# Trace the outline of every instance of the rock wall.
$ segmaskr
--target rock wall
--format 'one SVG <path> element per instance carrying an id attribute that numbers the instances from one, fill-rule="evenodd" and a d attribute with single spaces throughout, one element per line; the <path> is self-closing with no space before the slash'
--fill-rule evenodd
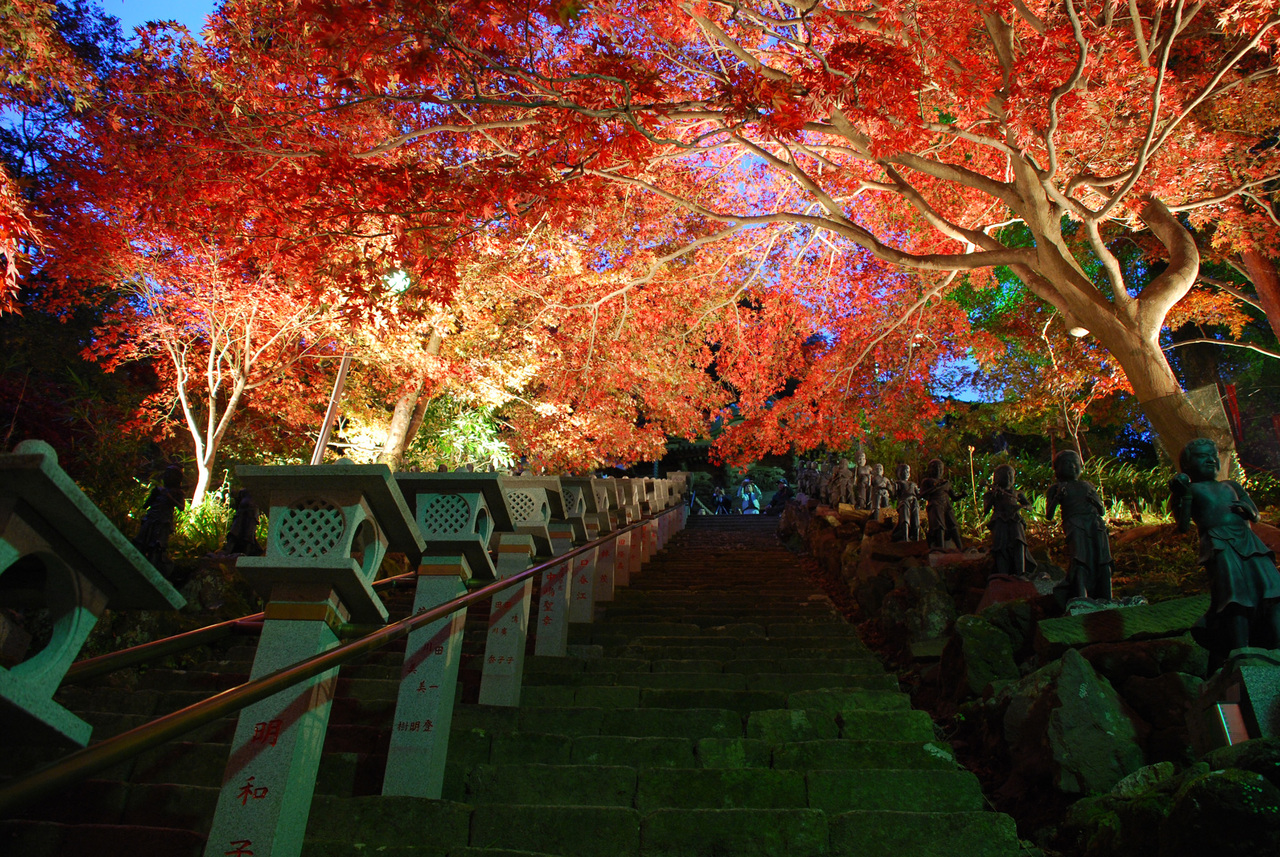
<path id="1" fill-rule="evenodd" d="M 1191 626 L 1207 609 L 1208 596 L 1066 616 L 1051 590 L 1063 572 L 1038 556 L 1049 577 L 1040 580 L 988 579 L 993 565 L 982 544 L 963 552 L 930 552 L 924 543 L 893 543 L 890 525 L 846 506 L 835 508 L 792 502 L 781 518 L 779 535 L 796 549 L 809 551 L 831 584 L 851 596 L 851 617 L 911 690 L 916 706 L 930 711 L 1000 809 L 1018 817 L 1021 833 L 1051 852 L 1106 857 L 1178 857 L 1195 854 L 1280 854 L 1280 738 L 1255 740 L 1196 757 L 1187 723 L 1206 685 L 1207 655 L 1189 636 Z M 1233 851 L 1227 840 L 1249 843 Z"/>

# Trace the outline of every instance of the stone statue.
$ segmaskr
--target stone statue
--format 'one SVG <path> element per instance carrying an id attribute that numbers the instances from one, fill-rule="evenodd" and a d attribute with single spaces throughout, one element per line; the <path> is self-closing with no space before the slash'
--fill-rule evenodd
<path id="1" fill-rule="evenodd" d="M 138 534 L 132 541 L 141 553 L 167 578 L 172 572 L 174 566 L 168 556 L 169 541 L 173 532 L 176 511 L 185 505 L 186 499 L 182 489 L 183 470 L 180 465 L 170 464 L 163 472 L 161 485 L 153 488 L 146 502 L 146 510 Z"/>
<path id="2" fill-rule="evenodd" d="M 895 496 L 898 508 L 898 520 L 892 536 L 894 541 L 918 541 L 920 537 L 919 495 L 916 483 L 910 479 L 910 467 L 906 464 L 900 464 L 897 469 L 897 476 Z"/>
<path id="3" fill-rule="evenodd" d="M 1170 482 L 1170 504 L 1180 532 L 1186 532 L 1194 520 L 1200 541 L 1200 564 L 1208 571 L 1211 587 L 1211 604 L 1208 612 L 1192 631 L 1193 637 L 1210 652 L 1210 670 L 1219 668 L 1232 650 L 1245 647 L 1280 648 L 1280 577 L 1272 552 L 1254 534 L 1249 523 L 1259 519 L 1258 509 L 1241 486 L 1230 480 L 1218 481 L 1219 453 L 1213 440 L 1202 438 L 1188 442 L 1180 454 L 1180 474 Z"/>
<path id="4" fill-rule="evenodd" d="M 829 481 L 825 500 L 830 505 L 835 506 L 842 503 L 852 503 L 854 498 L 854 475 L 850 467 L 850 462 L 846 459 L 842 459 L 836 466 Z"/>
<path id="5" fill-rule="evenodd" d="M 951 548 L 964 549 L 952 508 L 952 501 L 965 497 L 964 490 L 954 490 L 942 460 L 934 458 L 929 462 L 925 477 L 919 484 L 919 495 L 927 504 L 927 539 L 931 549 L 944 550 Z"/>
<path id="6" fill-rule="evenodd" d="M 1103 514 L 1105 508 L 1093 485 L 1079 479 L 1083 466 L 1077 451 L 1068 449 L 1058 452 L 1053 459 L 1053 467 L 1058 481 L 1046 491 L 1046 514 L 1050 519 L 1060 506 L 1068 560 L 1068 572 L 1063 588 L 1068 598 L 1112 599 L 1112 558 Z"/>
<path id="7" fill-rule="evenodd" d="M 235 512 L 230 524 L 226 541 L 223 548 L 224 553 L 254 556 L 262 555 L 263 549 L 256 538 L 260 511 L 246 489 L 241 489 L 234 494 Z"/>
<path id="8" fill-rule="evenodd" d="M 877 462 L 874 466 L 874 472 L 871 480 L 872 494 L 872 502 L 871 506 L 873 519 L 880 520 L 880 511 L 888 508 L 891 504 L 891 492 L 892 482 L 884 474 L 884 465 Z"/>
<path id="9" fill-rule="evenodd" d="M 811 460 L 805 464 L 805 468 L 803 472 L 804 481 L 804 485 L 800 490 L 808 497 L 817 499 L 818 495 L 819 463 L 815 460 Z"/>
<path id="10" fill-rule="evenodd" d="M 984 497 L 983 514 L 990 514 L 989 528 L 992 536 L 992 553 L 994 561 L 994 574 L 1021 577 L 1035 572 L 1037 565 L 1031 555 L 1026 536 L 1025 525 L 1020 513 L 1022 509 L 1030 507 L 1031 503 L 1024 493 L 1015 489 L 1016 474 L 1012 465 L 1004 464 L 995 469 L 990 487 Z"/>
<path id="11" fill-rule="evenodd" d="M 828 485 L 835 468 L 835 455 L 828 455 L 827 459 L 821 467 L 819 471 L 815 494 L 819 499 L 825 502 L 828 495 Z"/>
<path id="12" fill-rule="evenodd" d="M 855 470 L 854 491 L 853 503 L 857 509 L 872 509 L 872 481 L 873 473 L 872 468 L 868 466 L 865 453 L 860 450 L 857 455 L 857 466 Z"/>

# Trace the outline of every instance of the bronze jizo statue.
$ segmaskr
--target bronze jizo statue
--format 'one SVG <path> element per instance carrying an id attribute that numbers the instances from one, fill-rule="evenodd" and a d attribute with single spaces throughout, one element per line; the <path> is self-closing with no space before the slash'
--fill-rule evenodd
<path id="1" fill-rule="evenodd" d="M 1194 520 L 1200 541 L 1200 563 L 1210 575 L 1211 601 L 1209 611 L 1191 632 L 1197 641 L 1210 651 L 1210 670 L 1220 667 L 1232 650 L 1245 647 L 1280 648 L 1280 577 L 1272 551 L 1255 535 L 1249 524 L 1259 519 L 1257 507 L 1238 483 L 1228 480 L 1218 481 L 1219 453 L 1213 440 L 1201 438 L 1189 442 L 1180 454 L 1181 473 L 1170 482 L 1170 504 L 1180 531 L 1185 532 Z"/>
<path id="2" fill-rule="evenodd" d="M 866 454 L 860 450 L 857 455 L 857 465 L 854 471 L 853 502 L 855 508 L 866 510 L 872 508 L 872 498 L 873 490 L 872 486 L 873 470 L 867 463 Z"/>
<path id="3" fill-rule="evenodd" d="M 920 537 L 920 514 L 918 489 L 916 483 L 910 479 L 910 467 L 906 464 L 900 464 L 897 469 L 897 479 L 895 484 L 898 520 L 892 537 L 894 541 L 918 541 Z"/>
<path id="4" fill-rule="evenodd" d="M 1053 467 L 1058 481 L 1048 489 L 1046 496 L 1046 514 L 1050 519 L 1060 507 L 1068 561 L 1068 571 L 1064 589 L 1067 598 L 1112 599 L 1112 558 L 1104 517 L 1105 507 L 1093 484 L 1079 479 L 1084 466 L 1076 450 L 1062 450 L 1053 458 Z"/>
<path id="5" fill-rule="evenodd" d="M 891 491 L 893 483 L 884 475 L 884 466 L 878 462 L 873 468 L 873 474 L 871 482 L 872 494 L 871 510 L 873 519 L 880 520 L 881 511 L 890 507 L 892 502 Z"/>
<path id="6" fill-rule="evenodd" d="M 825 499 L 828 504 L 833 506 L 843 503 L 852 503 L 854 496 L 853 472 L 850 468 L 848 459 L 843 459 L 836 465 L 829 482 Z"/>
<path id="7" fill-rule="evenodd" d="M 992 484 L 984 498 L 984 515 L 990 513 L 989 528 L 992 536 L 993 574 L 1020 577 L 1035 571 L 1036 563 L 1031 555 L 1026 536 L 1025 526 L 1020 513 L 1022 509 L 1030 507 L 1031 503 L 1024 493 L 1015 489 L 1015 472 L 1012 466 L 1006 464 L 998 466 L 993 474 Z"/>
<path id="8" fill-rule="evenodd" d="M 963 549 L 963 544 L 953 510 L 951 501 L 965 497 L 964 491 L 954 489 L 947 475 L 946 465 L 936 457 L 929 462 L 925 478 L 920 481 L 919 495 L 927 503 L 927 539 L 931 548 L 936 550 Z"/>

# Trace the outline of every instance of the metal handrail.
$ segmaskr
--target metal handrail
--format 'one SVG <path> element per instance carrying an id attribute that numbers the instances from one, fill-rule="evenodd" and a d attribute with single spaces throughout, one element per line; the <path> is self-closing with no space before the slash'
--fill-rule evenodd
<path id="1" fill-rule="evenodd" d="M 0 788 L 0 816 L 6 816 L 25 805 L 80 780 L 306 680 L 378 649 L 432 622 L 437 621 L 596 547 L 602 542 L 642 526 L 650 521 L 681 510 L 682 506 L 674 506 L 649 518 L 643 519 L 567 552 L 421 613 L 415 614 L 365 636 L 233 688 L 73 753 L 44 769 Z"/>
<path id="2" fill-rule="evenodd" d="M 259 633 L 265 613 L 259 612 L 128 648 L 75 662 L 68 670 L 61 683 L 65 685 L 86 680 L 214 642 L 236 633 Z M 416 572 L 410 572 L 376 581 L 372 586 L 376 592 L 416 578 Z"/>

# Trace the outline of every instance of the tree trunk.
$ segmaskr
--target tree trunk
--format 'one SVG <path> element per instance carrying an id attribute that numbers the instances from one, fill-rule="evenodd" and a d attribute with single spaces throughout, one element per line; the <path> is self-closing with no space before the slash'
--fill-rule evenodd
<path id="1" fill-rule="evenodd" d="M 1252 282 L 1269 324 L 1276 337 L 1280 341 L 1280 277 L 1273 262 L 1255 250 L 1247 250 L 1242 255 L 1242 260 Z"/>
<path id="2" fill-rule="evenodd" d="M 191 506 L 197 506 L 202 503 L 207 493 L 211 479 L 213 455 L 210 455 L 207 460 L 196 459 L 197 479 L 191 497 Z"/>
<path id="3" fill-rule="evenodd" d="M 406 387 L 396 402 L 384 447 L 378 458 L 378 462 L 388 464 L 393 471 L 399 470 L 410 438 L 409 432 L 419 401 L 423 396 L 424 379 L 420 376 Z"/>
<path id="4" fill-rule="evenodd" d="M 1176 466 L 1182 448 L 1190 441 L 1199 437 L 1211 438 L 1217 443 L 1223 464 L 1219 472 L 1224 479 L 1229 470 L 1234 443 L 1229 430 L 1215 425 L 1195 408 L 1179 383 L 1157 342 L 1122 329 L 1119 323 L 1114 322 L 1110 331 L 1105 325 L 1094 331 L 1100 342 L 1114 356 L 1124 371 L 1145 414 L 1165 451 Z"/>
<path id="5" fill-rule="evenodd" d="M 405 449 L 415 440 L 419 432 L 424 421 L 427 409 L 434 397 L 427 395 L 424 390 L 424 394 L 420 394 L 408 427 L 406 434 Z"/>
<path id="6" fill-rule="evenodd" d="M 402 464 L 405 452 L 421 425 L 425 412 L 427 397 L 423 395 L 426 379 L 425 372 L 419 371 L 412 382 L 405 388 L 396 402 L 384 447 L 378 458 L 378 462 L 388 464 L 393 471 L 398 470 Z M 425 350 L 426 354 L 433 357 L 439 354 L 442 340 L 438 333 L 433 332 Z"/>

